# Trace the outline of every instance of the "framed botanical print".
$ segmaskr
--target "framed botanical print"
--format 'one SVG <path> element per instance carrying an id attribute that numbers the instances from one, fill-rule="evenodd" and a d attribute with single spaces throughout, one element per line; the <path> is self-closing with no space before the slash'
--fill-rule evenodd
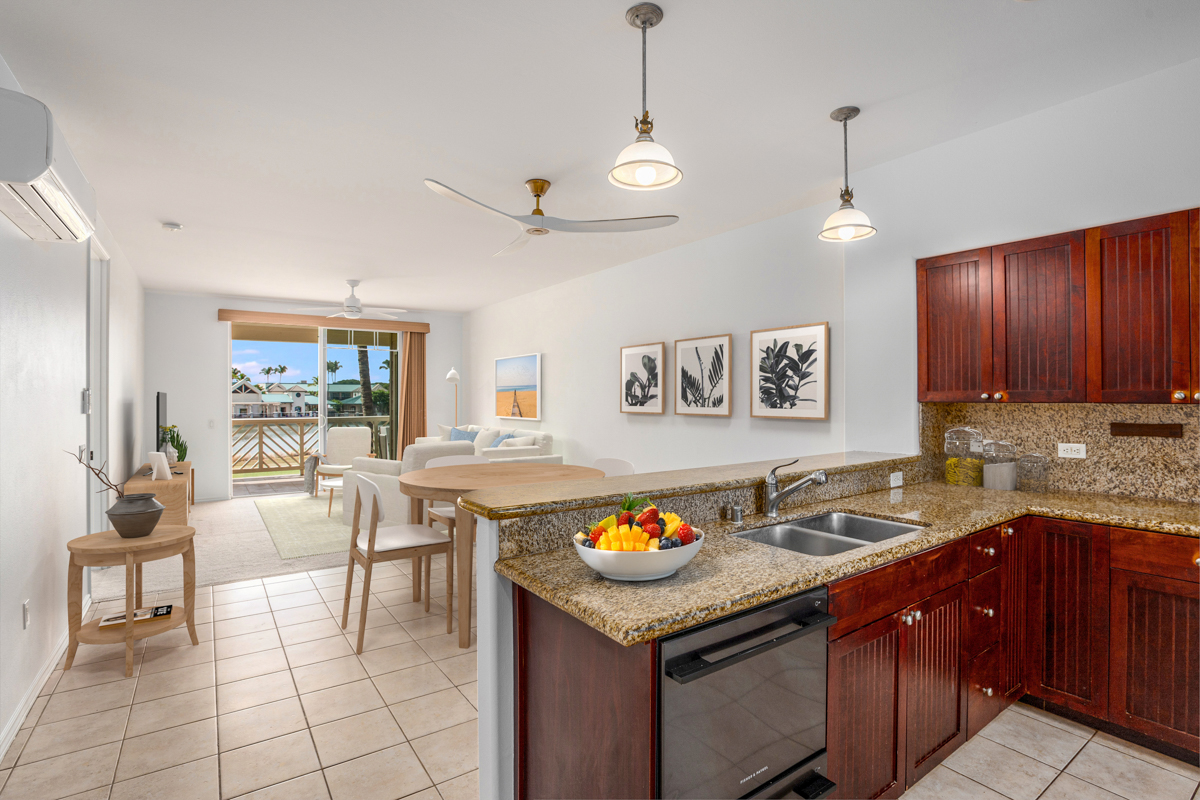
<path id="1" fill-rule="evenodd" d="M 730 417 L 731 413 L 731 394 L 729 390 L 730 361 L 732 350 L 732 336 L 728 334 L 680 340 L 674 343 L 674 363 L 677 391 L 675 402 L 675 413 L 681 415 Z"/>
<path id="2" fill-rule="evenodd" d="M 622 347 L 620 356 L 621 370 L 621 390 L 620 409 L 621 413 L 660 414 L 665 413 L 665 388 L 664 384 L 665 342 Z"/>
<path id="3" fill-rule="evenodd" d="M 828 322 L 755 331 L 751 332 L 752 381 L 751 394 L 751 416 L 783 419 L 828 420 L 829 398 Z"/>
<path id="4" fill-rule="evenodd" d="M 541 382 L 540 354 L 530 354 L 520 356 L 495 358 L 495 390 L 496 416 L 500 418 L 534 420 L 540 420 Z"/>

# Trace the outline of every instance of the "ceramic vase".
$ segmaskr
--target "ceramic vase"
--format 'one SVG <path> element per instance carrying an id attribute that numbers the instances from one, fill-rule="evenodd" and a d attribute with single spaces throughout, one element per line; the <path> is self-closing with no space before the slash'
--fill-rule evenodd
<path id="1" fill-rule="evenodd" d="M 169 443 L 165 443 L 158 449 L 166 455 L 169 464 L 174 464 L 178 462 L 178 454 L 175 448 Z"/>
<path id="2" fill-rule="evenodd" d="M 137 538 L 147 536 L 153 531 L 165 509 L 163 505 L 156 500 L 154 493 L 136 493 L 119 498 L 116 502 L 106 513 L 113 527 L 122 538 Z"/>

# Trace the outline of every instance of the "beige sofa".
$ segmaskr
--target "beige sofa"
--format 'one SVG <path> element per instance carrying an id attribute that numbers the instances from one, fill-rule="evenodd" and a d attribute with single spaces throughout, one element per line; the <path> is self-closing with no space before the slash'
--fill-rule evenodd
<path id="1" fill-rule="evenodd" d="M 446 447 L 423 444 L 419 442 L 405 448 L 402 461 L 371 458 L 354 458 L 350 469 L 343 471 L 343 523 L 348 526 L 352 525 L 354 500 L 357 489 L 356 479 L 359 474 L 365 475 L 379 486 L 384 509 L 385 525 L 409 523 L 409 498 L 400 491 L 398 476 L 404 473 L 424 469 L 430 459 L 446 455 L 474 455 L 474 446 L 470 441 L 445 442 Z M 370 524 L 366 515 L 370 510 L 365 508 L 362 524 Z"/>
<path id="2" fill-rule="evenodd" d="M 469 432 L 477 431 L 478 435 L 473 443 L 459 441 L 455 442 L 450 441 L 450 426 L 439 425 L 441 436 L 416 438 L 414 445 L 409 446 L 425 445 L 439 448 L 437 455 L 451 455 L 462 454 L 457 450 L 451 451 L 448 446 L 466 444 L 474 446 L 473 454 L 485 457 L 493 461 L 547 463 L 562 463 L 562 456 L 553 454 L 553 436 L 543 431 L 477 426 L 473 425 L 459 426 Z M 514 438 L 534 438 L 534 445 L 523 447 L 492 447 L 491 443 L 501 435 L 510 432 Z"/>

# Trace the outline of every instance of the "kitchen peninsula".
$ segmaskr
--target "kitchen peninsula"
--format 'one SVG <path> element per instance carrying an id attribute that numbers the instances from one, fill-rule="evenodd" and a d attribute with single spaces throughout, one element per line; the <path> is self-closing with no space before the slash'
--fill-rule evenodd
<path id="1" fill-rule="evenodd" d="M 828 585 L 828 611 L 838 618 L 829 630 L 828 777 L 855 796 L 897 796 L 1010 702 L 1027 693 L 1056 710 L 1067 709 L 1187 751 L 1195 751 L 1194 711 L 1185 706 L 1175 722 L 1127 708 L 1109 690 L 1120 664 L 1157 657 L 1152 645 L 1133 652 L 1117 639 L 1131 610 L 1109 585 L 1156 591 L 1185 606 L 1198 605 L 1195 590 L 1200 531 L 1200 505 L 1175 501 L 1075 492 L 1039 494 L 945 485 L 938 480 L 936 459 L 889 454 L 850 453 L 807 457 L 779 473 L 781 487 L 822 468 L 830 481 L 794 494 L 773 521 L 760 514 L 768 462 L 474 493 L 462 505 L 479 516 L 479 624 L 481 793 L 537 797 L 545 792 L 532 776 L 549 775 L 559 796 L 658 796 L 664 779 L 658 756 L 660 686 L 657 642 L 680 632 Z M 839 667 L 838 654 L 851 645 L 899 645 L 904 623 L 959 613 L 949 641 L 932 642 L 961 654 L 948 667 L 953 695 L 949 713 L 931 701 L 927 727 L 947 729 L 935 747 L 889 739 L 880 753 L 871 753 L 849 712 L 871 698 L 848 699 L 855 677 Z M 671 578 L 638 585 L 605 580 L 584 565 L 571 546 L 571 535 L 609 512 L 630 491 L 694 519 L 706 534 L 704 549 Z M 811 556 L 736 537 L 738 532 L 833 511 L 913 523 L 921 529 L 829 556 Z M 1087 601 L 1058 609 L 1038 604 L 1071 588 L 1063 582 L 1080 573 L 1093 577 Z M 602 759 L 562 733 L 609 728 Z M 905 730 L 904 708 L 875 697 L 870 715 L 893 721 L 892 731 Z M 1191 623 L 1155 634 L 1195 650 L 1194 614 Z M 899 651 L 871 668 L 904 681 Z M 1066 652 L 1066 635 L 1091 634 L 1087 653 Z M 1049 651 L 1074 671 L 1051 674 L 1041 668 Z M 721 518 L 727 506 L 741 505 L 746 515 L 739 524 Z M 575 691 L 588 683 L 614 693 L 599 699 Z M 1146 690 L 1169 704 L 1170 680 Z M 906 649 L 911 656 L 921 646 L 918 624 Z M 1036 613 L 1050 616 L 1051 625 L 1025 624 Z M 537 680 L 539 673 L 563 676 L 553 687 Z M 852 771 L 843 761 L 849 750 L 862 755 Z M 888 487 L 893 472 L 903 472 L 903 488 Z M 596 682 L 588 664 L 614 680 Z M 973 602 L 986 591 L 996 595 L 985 604 Z M 892 773 L 871 761 L 895 761 Z"/>

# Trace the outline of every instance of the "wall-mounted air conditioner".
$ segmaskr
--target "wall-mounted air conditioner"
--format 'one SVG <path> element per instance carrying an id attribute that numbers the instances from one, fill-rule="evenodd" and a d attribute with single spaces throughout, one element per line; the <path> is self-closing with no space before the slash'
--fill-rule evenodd
<path id="1" fill-rule="evenodd" d="M 96 215 L 95 195 L 70 151 L 50 111 L 42 102 L 21 93 L 0 88 L 0 211 L 32 239 L 56 241 L 84 241 L 94 232 Z"/>

